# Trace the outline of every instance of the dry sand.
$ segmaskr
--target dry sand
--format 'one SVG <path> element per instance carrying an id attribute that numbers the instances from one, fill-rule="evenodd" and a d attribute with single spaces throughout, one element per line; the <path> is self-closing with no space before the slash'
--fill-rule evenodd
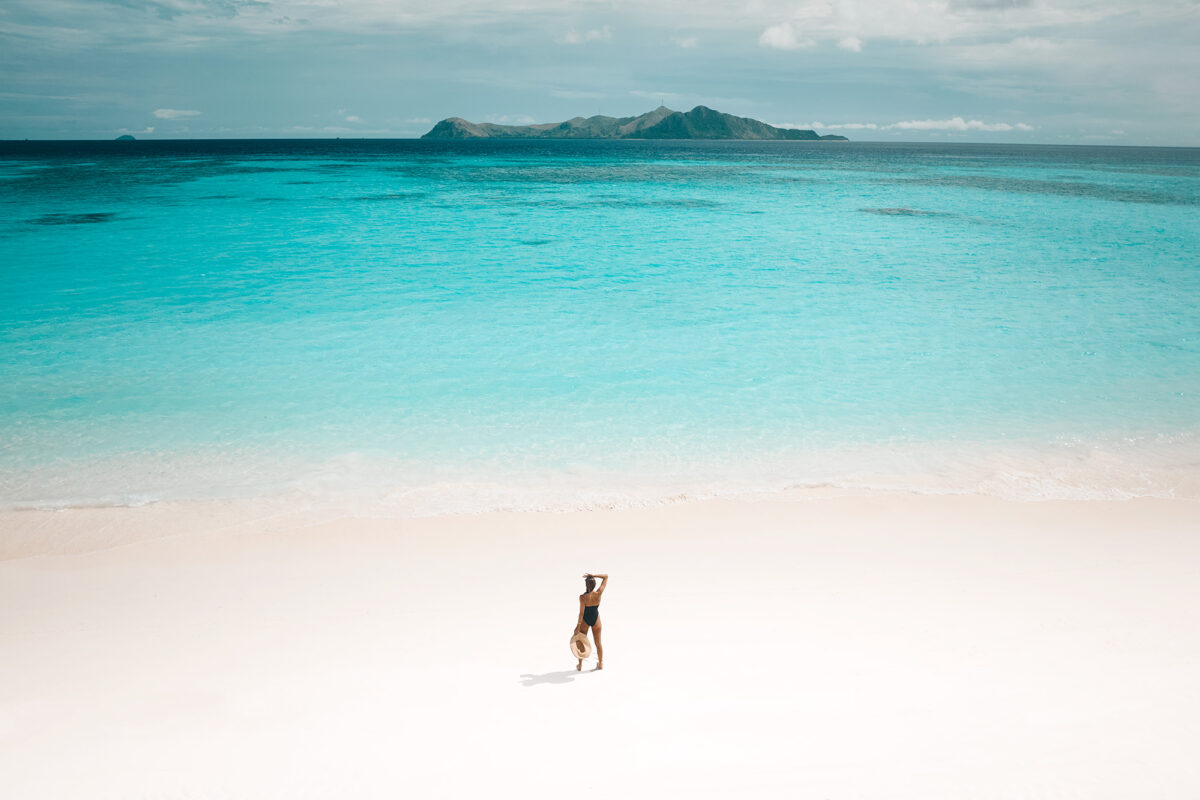
<path id="1" fill-rule="evenodd" d="M 980 798 L 1180 798 L 1200 796 L 1200 502 L 1185 500 L 1017 503 L 986 498 L 808 492 L 751 502 L 708 501 L 644 510 L 389 520 L 244 502 L 0 514 L 6 561 L 0 562 L 0 790 L 4 798 L 219 798 L 576 797 L 593 790 L 617 797 Z M 585 570 L 613 575 L 601 607 L 607 668 L 577 674 L 567 648 Z"/>

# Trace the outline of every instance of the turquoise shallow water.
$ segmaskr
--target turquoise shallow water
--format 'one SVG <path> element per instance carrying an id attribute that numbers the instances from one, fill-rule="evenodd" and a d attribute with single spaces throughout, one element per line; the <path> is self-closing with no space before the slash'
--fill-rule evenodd
<path id="1" fill-rule="evenodd" d="M 165 498 L 366 491 L 411 511 L 643 502 L 683 495 L 827 484 L 939 491 L 981 491 L 1029 497 L 1200 493 L 1200 150 L 833 143 L 421 142 L 80 142 L 0 145 L 0 271 L 0 503 L 7 506 L 142 502 Z"/>

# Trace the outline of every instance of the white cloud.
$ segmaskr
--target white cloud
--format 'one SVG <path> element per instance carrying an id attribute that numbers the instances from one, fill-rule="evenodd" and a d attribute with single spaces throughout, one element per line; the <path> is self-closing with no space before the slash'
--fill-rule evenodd
<path id="1" fill-rule="evenodd" d="M 345 121 L 351 123 L 362 123 L 363 121 L 359 116 L 355 115 L 349 115 L 343 118 Z"/>
<path id="2" fill-rule="evenodd" d="M 980 120 L 966 120 L 960 116 L 944 120 L 914 120 L 883 124 L 868 122 L 852 122 L 827 124 L 817 121 L 805 124 L 779 124 L 775 127 L 798 129 L 859 131 L 864 130 L 903 130 L 931 132 L 936 131 L 964 132 L 973 131 L 992 132 L 1031 131 L 1035 130 L 1034 126 L 1021 122 L 1015 123 L 997 122 L 988 124 Z"/>
<path id="3" fill-rule="evenodd" d="M 414 131 L 378 128 L 374 129 L 366 129 L 361 127 L 353 128 L 335 125 L 318 126 L 304 125 L 294 125 L 277 128 L 270 128 L 258 127 L 252 130 L 258 136 L 283 134 L 288 135 L 300 134 L 306 137 L 314 135 L 319 137 L 329 135 L 340 137 L 345 135 L 361 138 L 380 136 L 394 136 L 398 134 L 410 134 Z M 229 133 L 229 129 L 221 128 L 221 132 Z"/>
<path id="4" fill-rule="evenodd" d="M 950 119 L 936 120 L 931 119 L 903 121 L 892 124 L 886 127 L 890 129 L 925 131 L 949 131 L 962 132 L 971 131 L 1004 132 L 1015 130 L 1032 130 L 1031 126 L 1021 123 L 1012 124 L 1003 122 L 991 123 L 986 123 L 980 120 L 965 120 L 961 117 L 955 117 Z"/>
<path id="5" fill-rule="evenodd" d="M 332 133 L 336 134 L 347 133 L 355 133 L 359 135 L 365 133 L 360 129 L 354 129 L 343 126 L 336 126 L 332 125 L 322 126 L 293 125 L 288 130 L 301 133 Z M 370 133 L 374 133 L 379 131 L 365 131 Z"/>
<path id="6" fill-rule="evenodd" d="M 679 47 L 687 49 L 696 48 L 699 44 L 699 36 L 681 36 L 675 35 L 671 37 L 671 41 Z"/>
<path id="7" fill-rule="evenodd" d="M 980 43 L 974 42 L 952 47 L 953 56 L 958 62 L 986 68 L 1002 64 L 1051 66 L 1076 61 L 1095 49 L 1092 44 L 1069 39 L 1057 39 L 1046 37 L 1018 37 L 1007 41 L 987 42 Z"/>
<path id="8" fill-rule="evenodd" d="M 785 26 L 799 25 L 807 38 L 837 42 L 846 38 L 889 39 L 920 42 L 981 41 L 1005 36 L 1036 35 L 1049 28 L 1072 29 L 1101 22 L 1128 19 L 1144 21 L 1194 18 L 1194 0 L 913 0 L 751 0 L 742 4 L 723 0 L 635 0 L 602 4 L 618 11 L 629 28 L 656 27 L 672 31 L 683 16 L 690 31 L 726 31 L 775 30 L 772 36 L 787 35 Z M 39 8 L 38 18 L 55 17 L 54 33 L 88 42 L 106 39 L 124 40 L 153 29 L 162 45 L 193 44 L 220 39 L 235 30 L 262 36 L 284 36 L 294 32 L 328 30 L 387 33 L 441 25 L 474 28 L 491 24 L 532 24 L 536 19 L 555 20 L 585 4 L 566 0 L 442 0 L 436 4 L 423 0 L 162 0 L 93 2 L 82 0 L 7 0 L 7 6 Z M 587 31 L 570 30 L 562 40 L 574 44 L 590 41 L 588 33 L 607 38 L 604 28 Z M 12 31 L 18 23 L 9 21 L 4 26 Z"/>
<path id="9" fill-rule="evenodd" d="M 1009 9 L 1030 7 L 1032 0 L 951 0 L 950 5 L 951 9 L 986 11 L 1001 11 Z"/>
<path id="10" fill-rule="evenodd" d="M 844 50 L 855 52 L 861 52 L 862 48 L 862 41 L 859 37 L 849 36 L 838 41 L 838 47 Z"/>
<path id="11" fill-rule="evenodd" d="M 197 110 L 186 110 L 165 108 L 161 108 L 153 111 L 152 113 L 154 117 L 166 120 L 177 120 L 198 116 L 202 113 Z"/>
<path id="12" fill-rule="evenodd" d="M 486 118 L 487 122 L 504 125 L 528 125 L 535 124 L 536 120 L 532 117 L 527 115 L 491 115 Z"/>
<path id="13" fill-rule="evenodd" d="M 417 117 L 413 118 L 409 118 L 404 121 L 407 124 L 428 124 L 432 123 L 432 119 L 424 117 Z"/>
<path id="14" fill-rule="evenodd" d="M 597 41 L 611 41 L 612 33 L 610 26 L 606 25 L 600 28 L 587 30 L 581 33 L 573 28 L 566 33 L 561 40 L 564 43 L 574 45 Z"/>
<path id="15" fill-rule="evenodd" d="M 801 38 L 796 28 L 789 22 L 784 22 L 765 28 L 759 38 L 759 44 L 766 47 L 784 50 L 797 50 L 812 47 L 816 43 L 811 39 Z"/>

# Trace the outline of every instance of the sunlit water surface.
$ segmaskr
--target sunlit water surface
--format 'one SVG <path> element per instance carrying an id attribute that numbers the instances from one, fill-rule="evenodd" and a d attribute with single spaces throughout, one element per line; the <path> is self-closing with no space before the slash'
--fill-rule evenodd
<path id="1" fill-rule="evenodd" d="M 1200 494 L 1200 149 L 745 142 L 318 142 L 0 143 L 0 506 L 53 506 L 289 493 L 311 498 L 352 496 L 401 513 L 630 504 L 801 486 L 866 486 L 929 492 L 979 492 L 1029 498 Z"/>

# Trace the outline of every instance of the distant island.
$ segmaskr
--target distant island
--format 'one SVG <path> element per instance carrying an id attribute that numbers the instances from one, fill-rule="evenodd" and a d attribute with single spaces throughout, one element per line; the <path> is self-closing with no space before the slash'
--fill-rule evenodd
<path id="1" fill-rule="evenodd" d="M 124 134 L 116 137 L 115 141 L 135 141 L 135 137 L 128 134 Z"/>
<path id="2" fill-rule="evenodd" d="M 457 117 L 442 120 L 420 138 L 449 140 L 489 138 L 651 139 L 807 140 L 847 141 L 846 137 L 835 135 L 819 135 L 812 130 L 803 130 L 779 128 L 756 120 L 727 114 L 699 105 L 687 113 L 661 107 L 636 117 L 615 118 L 606 116 L 578 117 L 563 122 L 526 125 L 503 125 L 491 123 L 473 123 Z"/>

